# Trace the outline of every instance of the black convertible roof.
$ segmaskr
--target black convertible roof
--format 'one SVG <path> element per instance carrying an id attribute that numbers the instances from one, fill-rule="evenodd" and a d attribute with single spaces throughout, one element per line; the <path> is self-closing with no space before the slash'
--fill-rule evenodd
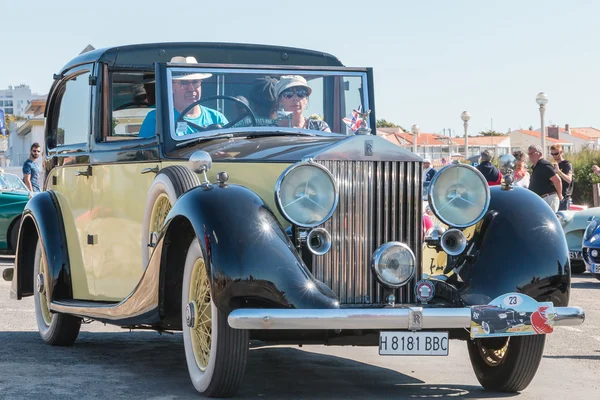
<path id="1" fill-rule="evenodd" d="M 194 42 L 174 43 L 160 43 L 138 44 L 93 50 L 79 55 L 68 63 L 61 69 L 61 73 L 80 64 L 95 62 L 105 63 L 112 67 L 122 67 L 139 69 L 152 69 L 155 62 L 169 62 L 173 56 L 194 56 L 199 63 L 232 64 L 294 65 L 305 66 L 344 66 L 335 56 L 326 53 L 310 50 L 278 46 L 250 44 Z"/>

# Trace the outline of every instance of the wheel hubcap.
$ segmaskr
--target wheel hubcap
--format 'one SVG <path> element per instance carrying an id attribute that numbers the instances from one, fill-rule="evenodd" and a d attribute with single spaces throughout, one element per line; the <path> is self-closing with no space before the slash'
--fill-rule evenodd
<path id="1" fill-rule="evenodd" d="M 36 288 L 38 292 L 38 293 L 43 294 L 44 292 L 44 275 L 41 273 L 37 275 Z"/>
<path id="2" fill-rule="evenodd" d="M 152 210 L 150 223 L 149 228 L 148 237 L 149 241 L 148 245 L 149 249 L 149 253 L 151 256 L 153 249 L 156 245 L 158 234 L 164 223 L 168 214 L 172 207 L 169 198 L 166 194 L 162 193 L 158 197 L 155 202 Z"/>
<path id="3" fill-rule="evenodd" d="M 186 309 L 186 325 L 191 328 L 194 328 L 196 318 L 195 313 L 197 308 L 193 302 L 191 302 L 187 304 Z"/>
<path id="4" fill-rule="evenodd" d="M 203 259 L 198 259 L 194 265 L 190 283 L 189 303 L 186 307 L 186 323 L 189 327 L 192 346 L 197 365 L 200 370 L 205 371 L 209 364 L 212 339 L 212 312 L 211 305 L 210 284 Z"/>

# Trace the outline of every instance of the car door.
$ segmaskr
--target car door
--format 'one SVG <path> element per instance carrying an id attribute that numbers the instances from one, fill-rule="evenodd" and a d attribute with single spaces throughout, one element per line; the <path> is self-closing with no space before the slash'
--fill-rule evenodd
<path id="1" fill-rule="evenodd" d="M 102 128 L 95 134 L 91 156 L 91 164 L 92 222 L 90 232 L 94 239 L 93 254 L 95 287 L 98 298 L 109 301 L 118 301 L 124 299 L 134 290 L 142 275 L 145 268 L 142 264 L 142 226 L 147 194 L 154 178 L 160 167 L 158 138 L 138 138 L 139 130 L 147 113 L 153 110 L 153 98 L 149 94 L 154 81 L 153 74 L 145 72 L 109 71 L 105 69 L 103 76 L 102 89 L 107 95 L 103 96 L 105 113 L 100 124 Z"/>
<path id="2" fill-rule="evenodd" d="M 53 190 L 59 203 L 64 225 L 70 264 L 70 271 L 74 299 L 95 299 L 96 294 L 93 275 L 93 265 L 89 227 L 91 223 L 91 193 L 89 140 L 91 132 L 92 108 L 92 88 L 90 84 L 93 68 L 91 63 L 70 70 L 58 83 L 59 87 L 54 98 L 48 100 L 54 105 L 48 108 L 55 111 L 47 117 L 46 142 L 47 154 L 46 169 L 50 170 L 45 180 L 45 190 Z"/>

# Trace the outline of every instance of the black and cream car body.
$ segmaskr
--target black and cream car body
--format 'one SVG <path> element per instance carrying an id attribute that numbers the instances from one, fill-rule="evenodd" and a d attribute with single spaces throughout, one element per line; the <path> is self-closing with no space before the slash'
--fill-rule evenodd
<path id="1" fill-rule="evenodd" d="M 182 332 L 187 364 L 192 383 L 202 395 L 232 396 L 241 384 L 251 338 L 269 344 L 373 345 L 383 354 L 446 355 L 448 339 L 465 340 L 478 379 L 488 390 L 520 391 L 531 382 L 543 354 L 544 335 L 470 340 L 471 306 L 484 305 L 503 293 L 518 291 L 539 301 L 553 301 L 558 325 L 583 323 L 583 310 L 568 305 L 570 291 L 569 256 L 558 220 L 542 200 L 528 191 L 508 186 L 489 188 L 480 173 L 466 164 L 450 164 L 436 175 L 429 190 L 429 207 L 449 229 L 424 244 L 422 228 L 422 159 L 376 135 L 372 69 L 347 67 L 332 55 L 306 50 L 270 46 L 198 43 L 173 43 L 127 46 L 87 52 L 75 58 L 55 75 L 46 111 L 45 191 L 29 200 L 23 214 L 14 271 L 3 274 L 12 278 L 11 294 L 16 300 L 33 295 L 40 334 L 49 345 L 73 345 L 83 317 L 120 326 Z M 331 133 L 283 126 L 257 126 L 253 105 L 245 107 L 245 127 L 235 110 L 240 95 L 250 98 L 250 86 L 258 77 L 279 77 L 290 74 L 305 76 L 312 90 L 308 112 L 317 115 L 331 127 Z M 182 121 L 173 111 L 174 79 L 191 74 L 211 75 L 202 82 L 202 105 L 221 111 L 229 121 L 182 137 L 175 134 Z M 429 298 L 417 300 L 414 287 L 422 278 L 421 266 L 423 245 L 451 253 L 444 275 L 427 276 Z M 360 106 L 365 112 L 363 129 L 352 131 L 341 120 Z M 146 115 L 156 112 L 156 134 L 145 139 L 137 135 Z M 171 64 L 174 56 L 194 56 L 200 64 Z"/>

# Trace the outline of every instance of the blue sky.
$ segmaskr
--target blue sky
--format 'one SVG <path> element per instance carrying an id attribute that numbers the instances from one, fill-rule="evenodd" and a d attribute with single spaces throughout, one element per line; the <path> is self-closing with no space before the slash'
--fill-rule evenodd
<path id="1" fill-rule="evenodd" d="M 423 132 L 441 132 L 444 128 L 462 134 L 461 111 L 471 112 L 470 134 L 492 128 L 499 131 L 540 126 L 535 95 L 544 90 L 550 98 L 545 122 L 574 127 L 593 126 L 600 128 L 599 96 L 600 76 L 600 56 L 597 45 L 600 38 L 600 2 L 570 0 L 522 1 L 403 1 L 343 1 L 305 0 L 297 2 L 232 0 L 226 1 L 106 1 L 96 2 L 31 0 L 27 1 L 5 0 L 1 5 L 3 43 L 0 70 L 0 89 L 26 82 L 34 92 L 45 94 L 50 87 L 52 76 L 64 63 L 78 54 L 88 43 L 97 48 L 134 43 L 186 41 L 216 41 L 271 44 L 307 48 L 335 54 L 347 66 L 374 67 L 377 117 L 392 121 L 408 129 L 417 123 Z"/>

